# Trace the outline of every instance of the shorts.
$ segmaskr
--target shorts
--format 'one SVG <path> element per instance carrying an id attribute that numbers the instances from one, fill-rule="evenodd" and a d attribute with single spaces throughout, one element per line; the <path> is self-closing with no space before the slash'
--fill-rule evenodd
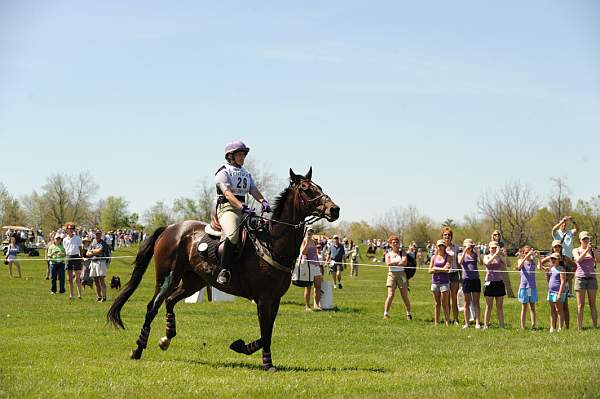
<path id="1" fill-rule="evenodd" d="M 319 265 L 312 262 L 310 262 L 310 276 L 313 277 L 322 276 L 322 274 L 321 269 Z"/>
<path id="2" fill-rule="evenodd" d="M 66 268 L 67 270 L 80 271 L 82 268 L 82 259 L 72 259 L 68 257 L 67 258 L 66 264 Z M 79 258 L 79 256 L 77 255 L 73 255 L 73 257 Z"/>
<path id="3" fill-rule="evenodd" d="M 447 275 L 449 275 L 450 283 L 453 283 L 460 282 L 460 272 L 456 271 L 457 272 L 451 272 Z"/>
<path id="4" fill-rule="evenodd" d="M 431 291 L 434 292 L 445 292 L 449 291 L 450 287 L 449 288 L 449 283 L 444 284 L 440 284 L 432 283 L 431 286 Z"/>
<path id="5" fill-rule="evenodd" d="M 105 277 L 107 273 L 107 266 L 106 261 L 91 261 L 90 264 L 90 272 L 89 276 L 92 277 Z"/>
<path id="6" fill-rule="evenodd" d="M 481 291 L 481 284 L 480 279 L 463 279 L 462 282 L 462 287 L 463 293 L 474 293 L 472 292 L 480 293 Z"/>
<path id="7" fill-rule="evenodd" d="M 538 295 L 537 288 L 520 288 L 518 292 L 518 300 L 521 304 L 536 303 L 538 300 Z"/>
<path id="8" fill-rule="evenodd" d="M 408 280 L 405 272 L 403 271 L 395 271 L 393 272 L 388 272 L 386 284 L 386 287 L 391 287 L 394 289 L 397 287 L 406 287 Z"/>
<path id="9" fill-rule="evenodd" d="M 558 292 L 555 292 L 551 291 L 549 292 L 548 293 L 547 300 L 550 302 L 559 303 L 563 303 L 565 302 L 567 297 L 567 293 L 565 291 L 560 297 L 559 299 L 558 294 Z"/>
<path id="10" fill-rule="evenodd" d="M 584 290 L 597 290 L 598 287 L 597 282 L 597 278 L 595 277 L 577 277 L 576 275 L 576 278 L 574 288 L 575 291 Z"/>
<path id="11" fill-rule="evenodd" d="M 330 273 L 334 273 L 338 271 L 341 272 L 343 271 L 343 264 L 340 262 L 335 262 L 334 264 L 329 266 L 329 269 Z"/>
<path id="12" fill-rule="evenodd" d="M 503 281 L 492 281 L 490 282 L 486 282 L 484 285 L 484 296 L 493 297 L 501 297 L 506 295 L 505 286 Z"/>

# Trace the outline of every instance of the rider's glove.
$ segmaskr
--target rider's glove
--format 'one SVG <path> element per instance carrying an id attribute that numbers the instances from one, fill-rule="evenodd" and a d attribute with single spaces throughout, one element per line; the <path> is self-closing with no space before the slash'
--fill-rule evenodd
<path id="1" fill-rule="evenodd" d="M 251 215 L 255 213 L 254 209 L 250 208 L 247 204 L 243 203 L 241 209 L 242 213 L 249 215 Z"/>
<path id="2" fill-rule="evenodd" d="M 270 213 L 271 212 L 271 208 L 267 200 L 265 199 L 263 199 L 261 203 L 262 208 L 262 212 Z"/>

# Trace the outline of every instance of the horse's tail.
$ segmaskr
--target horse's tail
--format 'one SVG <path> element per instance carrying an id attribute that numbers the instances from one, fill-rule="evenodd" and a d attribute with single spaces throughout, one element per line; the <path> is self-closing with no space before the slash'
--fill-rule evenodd
<path id="1" fill-rule="evenodd" d="M 135 266 L 131 278 L 118 296 L 114 301 L 107 314 L 107 321 L 117 327 L 125 328 L 120 314 L 121 310 L 125 303 L 132 295 L 139 285 L 146 270 L 154 254 L 154 248 L 158 237 L 166 230 L 166 225 L 155 230 L 151 237 L 147 239 L 139 250 L 134 262 Z"/>

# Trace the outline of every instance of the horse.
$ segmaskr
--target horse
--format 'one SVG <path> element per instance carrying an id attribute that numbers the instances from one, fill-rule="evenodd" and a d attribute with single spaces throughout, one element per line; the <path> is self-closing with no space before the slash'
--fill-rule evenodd
<path id="1" fill-rule="evenodd" d="M 139 359 L 146 348 L 152 322 L 164 301 L 166 305 L 166 335 L 159 340 L 159 347 L 166 351 L 176 334 L 176 326 L 174 308 L 177 303 L 208 285 L 230 294 L 253 300 L 256 304 L 261 337 L 247 345 L 242 339 L 235 340 L 229 348 L 241 354 L 250 355 L 262 348 L 262 366 L 264 370 L 277 371 L 272 362 L 271 347 L 273 327 L 278 311 L 281 298 L 288 290 L 291 280 L 291 274 L 303 238 L 306 225 L 323 218 L 330 222 L 338 220 L 340 209 L 323 191 L 321 187 L 312 181 L 312 166 L 306 175 L 297 175 L 290 169 L 290 183 L 274 201 L 272 216 L 268 221 L 267 242 L 271 245 L 263 246 L 246 240 L 238 259 L 232 267 L 232 274 L 228 283 L 221 285 L 215 281 L 220 269 L 217 261 L 205 259 L 199 251 L 198 244 L 201 239 L 207 239 L 205 230 L 206 224 L 198 221 L 187 221 L 158 228 L 142 245 L 136 257 L 131 278 L 114 301 L 107 315 L 107 320 L 116 327 L 125 328 L 119 312 L 137 288 L 153 256 L 155 260 L 156 282 L 154 295 L 148 303 L 145 319 L 135 347 L 130 354 L 131 359 Z"/>

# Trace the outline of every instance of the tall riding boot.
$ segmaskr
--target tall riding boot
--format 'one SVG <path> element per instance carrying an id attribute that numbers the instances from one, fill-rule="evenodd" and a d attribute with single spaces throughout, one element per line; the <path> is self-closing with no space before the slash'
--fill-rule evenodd
<path id="1" fill-rule="evenodd" d="M 220 261 L 221 270 L 218 276 L 216 281 L 220 284 L 227 284 L 231 276 L 229 269 L 231 265 L 234 256 L 235 246 L 227 237 L 223 243 L 223 248 L 221 256 Z"/>

